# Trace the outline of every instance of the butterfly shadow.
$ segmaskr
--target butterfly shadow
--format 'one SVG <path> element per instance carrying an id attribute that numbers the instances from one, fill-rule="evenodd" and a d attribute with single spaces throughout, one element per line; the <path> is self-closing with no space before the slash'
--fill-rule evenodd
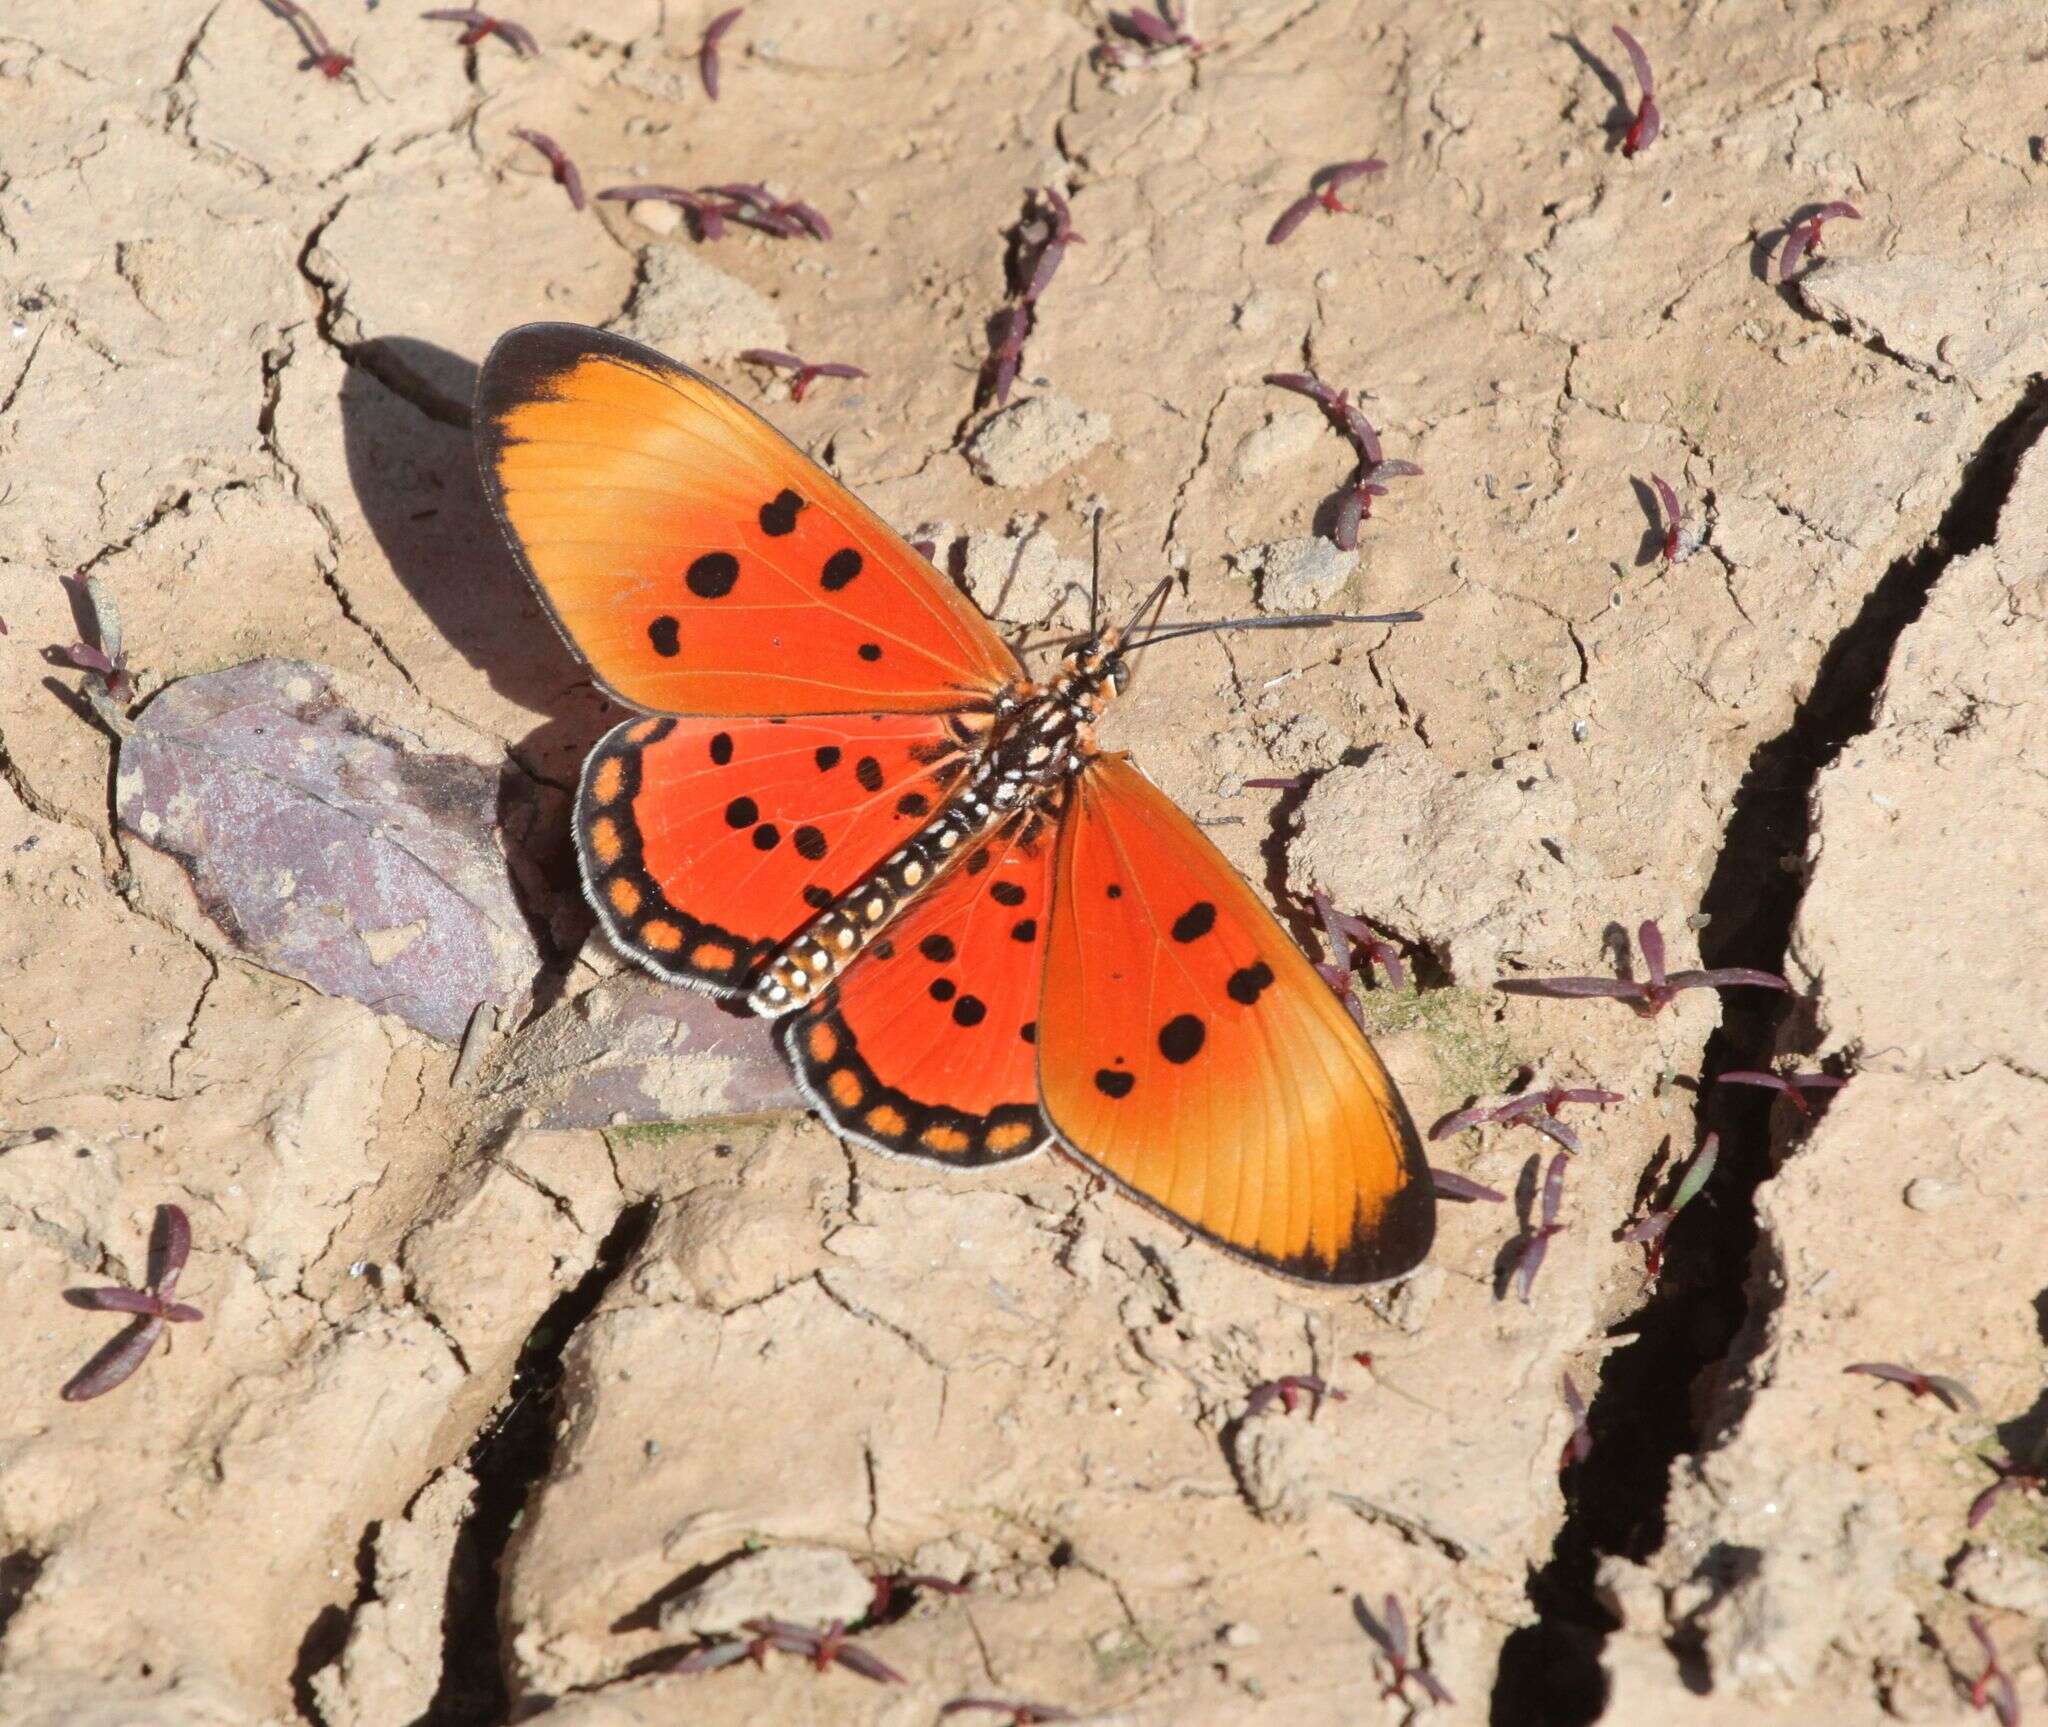
<path id="1" fill-rule="evenodd" d="M 623 712 L 600 693 L 553 625 L 516 562 L 483 493 L 469 420 L 479 366 L 423 340 L 389 336 L 357 346 L 339 394 L 346 462 L 360 506 L 395 576 L 446 640 L 504 699 L 539 716 L 531 730 L 510 745 L 499 788 L 498 815 L 522 900 L 541 942 L 560 959 L 536 985 L 535 1012 L 552 1004 L 592 923 L 580 895 L 565 811 L 582 762 L 598 738 Z"/>

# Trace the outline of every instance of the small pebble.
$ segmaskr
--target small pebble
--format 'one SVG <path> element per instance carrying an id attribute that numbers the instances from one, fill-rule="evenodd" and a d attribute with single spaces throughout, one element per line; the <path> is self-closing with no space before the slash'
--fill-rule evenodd
<path id="1" fill-rule="evenodd" d="M 1952 1184 L 1932 1177 L 1919 1177 L 1909 1183 L 1904 1192 L 1905 1203 L 1911 1209 L 1923 1212 L 1932 1212 L 1952 1204 L 1958 1195 Z"/>

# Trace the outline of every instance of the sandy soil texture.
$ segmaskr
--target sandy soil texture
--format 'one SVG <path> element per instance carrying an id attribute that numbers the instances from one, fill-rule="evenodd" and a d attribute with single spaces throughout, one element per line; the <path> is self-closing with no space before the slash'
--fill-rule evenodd
<path id="1" fill-rule="evenodd" d="M 712 0 L 520 1 L 537 53 L 392 1 L 316 0 L 327 51 L 260 0 L 6 0 L 0 21 L 0 1302 L 0 1718 L 15 1727 L 929 1722 L 966 1697 L 1135 1723 L 1939 1723 L 2048 1693 L 2048 1181 L 2040 1126 L 2048 1074 L 2048 392 L 2048 15 L 2016 0 L 1645 2 L 1611 14 L 1514 1 L 1206 0 L 1181 44 L 1085 0 L 754 1 L 725 35 L 715 104 L 697 54 Z M 1446 1206 L 1432 1261 L 1393 1289 L 1319 1294 L 1228 1261 L 1049 1156 L 968 1179 L 851 1153 L 801 1110 L 766 1035 L 624 969 L 590 935 L 567 848 L 567 791 L 610 711 L 528 594 L 482 505 L 467 421 L 478 361 L 503 329 L 539 317 L 617 328 L 707 371 L 767 413 L 1019 632 L 1079 622 L 1097 508 L 1113 608 L 1175 572 L 1181 614 L 1419 607 L 1417 626 L 1198 638 L 1164 650 L 1106 724 L 1320 950 L 1313 894 L 1372 921 L 1409 974 L 1356 979 L 1360 1007 L 1423 1123 L 1516 1089 L 1607 1088 L 1620 1102 L 1570 1105 L 1560 1225 L 1526 1300 L 1511 1286 L 1556 1145 L 1522 1117 L 1440 1138 L 1432 1159 L 1506 1198 Z M 63 1292 L 143 1280 L 159 1205 L 192 1219 L 177 1323 L 127 1384 L 85 1403 L 58 1392 L 121 1324 Z M 673 204 L 569 197 L 521 128 L 553 139 L 588 189 L 759 181 L 824 213 L 832 237 L 696 236 Z M 1654 919 L 1677 966 L 1776 971 L 1792 989 L 1687 990 L 1662 1012 L 1498 992 L 1499 978 L 1613 972 Z M 1037 187 L 1063 193 L 1079 236 L 1038 298 L 1007 408 L 977 401 Z M 1303 371 L 1350 391 L 1405 474 L 1340 549 L 1332 504 L 1354 461 L 1315 403 L 1262 380 Z M 901 1683 L 782 1651 L 700 1672 L 761 1616 L 848 1635 Z M 1710 1133 L 1717 1158 L 1650 1275 L 1628 1227 L 1669 1203 Z M 1267 233 L 1322 168 L 1384 158 L 1277 243 Z M 70 647 L 111 648 L 84 581 L 118 611 L 124 687 L 110 703 Z M 1614 22 L 1648 49 L 1662 133 L 1625 155 L 1639 90 Z M 859 367 L 796 394 L 750 347 Z M 1392 1671 L 1389 1596 L 1445 1700 Z M 1721 1076 L 1775 1068 L 1848 1080 L 1788 1097 Z M 1795 224 L 1851 203 L 1788 270 Z M 1258 1388 L 1305 1375 L 1331 1389 L 1287 1404 Z"/>

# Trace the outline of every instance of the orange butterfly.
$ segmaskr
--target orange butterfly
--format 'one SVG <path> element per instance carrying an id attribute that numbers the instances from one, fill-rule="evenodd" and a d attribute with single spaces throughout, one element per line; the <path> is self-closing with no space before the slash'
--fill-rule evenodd
<path id="1" fill-rule="evenodd" d="M 1420 1262 L 1434 1235 L 1434 1191 L 1409 1114 L 1369 1043 L 1270 913 L 1196 827 L 1122 755 L 1097 752 L 1089 728 L 1127 675 L 1120 631 L 1093 635 L 1041 686 L 958 589 L 762 419 L 701 376 L 617 335 L 544 323 L 502 337 L 482 369 L 476 419 L 485 487 L 518 556 L 565 634 L 613 696 L 641 711 L 599 742 L 582 776 L 574 823 L 585 887 L 613 943 L 652 972 L 771 1016 L 805 1093 L 838 1133 L 882 1151 L 968 1167 L 1021 1158 L 1052 1139 L 1129 1193 L 1233 1252 L 1291 1276 L 1347 1285 L 1393 1278 Z"/>

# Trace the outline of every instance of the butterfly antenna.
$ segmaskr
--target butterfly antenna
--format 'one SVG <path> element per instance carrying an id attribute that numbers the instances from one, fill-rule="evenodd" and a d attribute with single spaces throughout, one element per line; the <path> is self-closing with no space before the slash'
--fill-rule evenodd
<path id="1" fill-rule="evenodd" d="M 1137 646 L 1153 638 L 1152 634 L 1157 628 L 1157 618 L 1168 598 L 1175 578 L 1170 575 L 1161 579 L 1136 606 L 1130 620 L 1118 634 L 1118 639 L 1126 645 Z M 1147 632 L 1142 638 L 1137 634 L 1142 626 Z"/>
<path id="2" fill-rule="evenodd" d="M 1343 624 L 1378 624 L 1389 625 L 1422 621 L 1423 613 L 1410 610 L 1386 614 L 1308 614 L 1208 620 L 1180 624 L 1164 629 L 1155 628 L 1130 642 L 1133 647 L 1143 647 L 1199 634 L 1244 630 L 1299 629 L 1320 628 Z"/>
<path id="3" fill-rule="evenodd" d="M 1092 637 L 1099 630 L 1100 570 L 1101 566 L 1100 547 L 1103 512 L 1099 506 L 1093 513 L 1089 633 Z"/>

